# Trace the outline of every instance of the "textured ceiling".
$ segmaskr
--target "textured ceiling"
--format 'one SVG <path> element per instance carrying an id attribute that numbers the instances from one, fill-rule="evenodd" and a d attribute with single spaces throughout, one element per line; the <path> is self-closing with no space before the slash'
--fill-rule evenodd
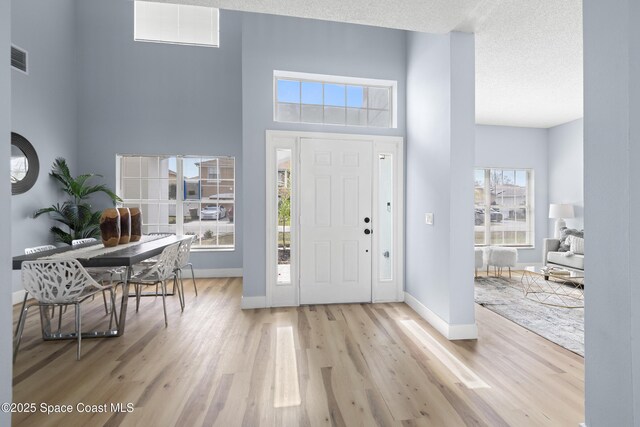
<path id="1" fill-rule="evenodd" d="M 435 33 L 445 33 L 454 30 L 476 32 L 476 123 L 547 128 L 582 117 L 582 0 L 402 0 L 396 1 L 364 0 L 316 0 L 310 1 L 288 0 L 154 0 L 214 6 L 226 9 L 294 16 Z"/>
<path id="2" fill-rule="evenodd" d="M 494 8 L 489 16 L 475 26 L 476 40 L 476 123 L 539 127 L 549 127 L 583 117 L 582 0 L 524 0 L 520 1 L 506 1 Z"/>

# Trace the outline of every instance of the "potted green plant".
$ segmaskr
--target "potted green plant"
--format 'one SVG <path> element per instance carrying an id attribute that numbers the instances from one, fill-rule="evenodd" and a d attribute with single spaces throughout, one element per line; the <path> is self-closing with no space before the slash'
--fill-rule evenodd
<path id="1" fill-rule="evenodd" d="M 46 208 L 40 209 L 34 213 L 34 219 L 43 214 L 47 214 L 61 225 L 53 225 L 50 230 L 56 241 L 71 245 L 72 240 L 92 237 L 100 238 L 100 227 L 99 223 L 101 212 L 92 210 L 89 198 L 92 194 L 102 193 L 106 194 L 114 204 L 122 201 L 116 194 L 103 184 L 91 185 L 90 181 L 94 178 L 103 176 L 95 174 L 85 174 L 73 177 L 64 158 L 56 158 L 49 175 L 59 182 L 63 191 L 70 197 L 61 204 L 57 203 Z"/>

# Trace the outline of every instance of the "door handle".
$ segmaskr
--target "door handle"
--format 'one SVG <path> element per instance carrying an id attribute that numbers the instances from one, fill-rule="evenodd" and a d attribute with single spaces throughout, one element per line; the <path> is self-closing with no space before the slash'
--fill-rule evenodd
<path id="1" fill-rule="evenodd" d="M 365 229 L 364 232 L 364 234 L 368 235 L 372 233 L 372 230 L 368 229 Z"/>

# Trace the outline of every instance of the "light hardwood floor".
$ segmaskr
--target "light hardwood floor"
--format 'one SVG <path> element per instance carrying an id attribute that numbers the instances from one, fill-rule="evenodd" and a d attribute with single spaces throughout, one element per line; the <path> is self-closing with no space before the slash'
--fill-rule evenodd
<path id="1" fill-rule="evenodd" d="M 29 316 L 20 353 L 14 368 L 14 401 L 74 405 L 73 415 L 13 414 L 13 425 L 122 426 L 212 426 L 453 426 L 476 425 L 499 426 L 576 426 L 583 421 L 583 359 L 483 308 L 477 306 L 479 340 L 448 342 L 404 304 L 354 304 L 240 311 L 241 279 L 211 279 L 198 281 L 199 296 L 195 296 L 190 282 L 184 282 L 187 292 L 185 313 L 180 313 L 177 296 L 168 300 L 169 327 L 164 327 L 161 299 L 144 298 L 138 314 L 130 304 L 126 333 L 118 339 L 84 340 L 82 361 L 75 361 L 75 342 L 43 342 L 39 336 L 39 319 L 35 312 Z M 133 403 L 135 410 L 130 413 L 77 413 L 74 406 L 79 402 L 87 404 Z M 89 327 L 105 320 L 101 297 L 87 306 L 83 324 Z M 470 382 L 471 389 L 460 379 L 466 375 L 482 380 Z M 73 319 L 72 309 L 66 316 L 69 328 Z M 472 388 L 483 383 L 489 387 Z"/>

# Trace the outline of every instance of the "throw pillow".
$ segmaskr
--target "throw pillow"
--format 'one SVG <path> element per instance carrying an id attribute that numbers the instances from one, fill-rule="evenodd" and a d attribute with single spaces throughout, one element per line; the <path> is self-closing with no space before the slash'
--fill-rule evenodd
<path id="1" fill-rule="evenodd" d="M 574 236 L 570 236 L 570 248 L 571 252 L 578 254 L 584 254 L 584 238 L 582 238 Z"/>
<path id="2" fill-rule="evenodd" d="M 561 252 L 566 252 L 570 250 L 570 242 L 566 241 L 569 236 L 574 236 L 584 238 L 584 230 L 570 229 L 564 226 L 561 230 L 560 245 L 558 251 Z"/>

